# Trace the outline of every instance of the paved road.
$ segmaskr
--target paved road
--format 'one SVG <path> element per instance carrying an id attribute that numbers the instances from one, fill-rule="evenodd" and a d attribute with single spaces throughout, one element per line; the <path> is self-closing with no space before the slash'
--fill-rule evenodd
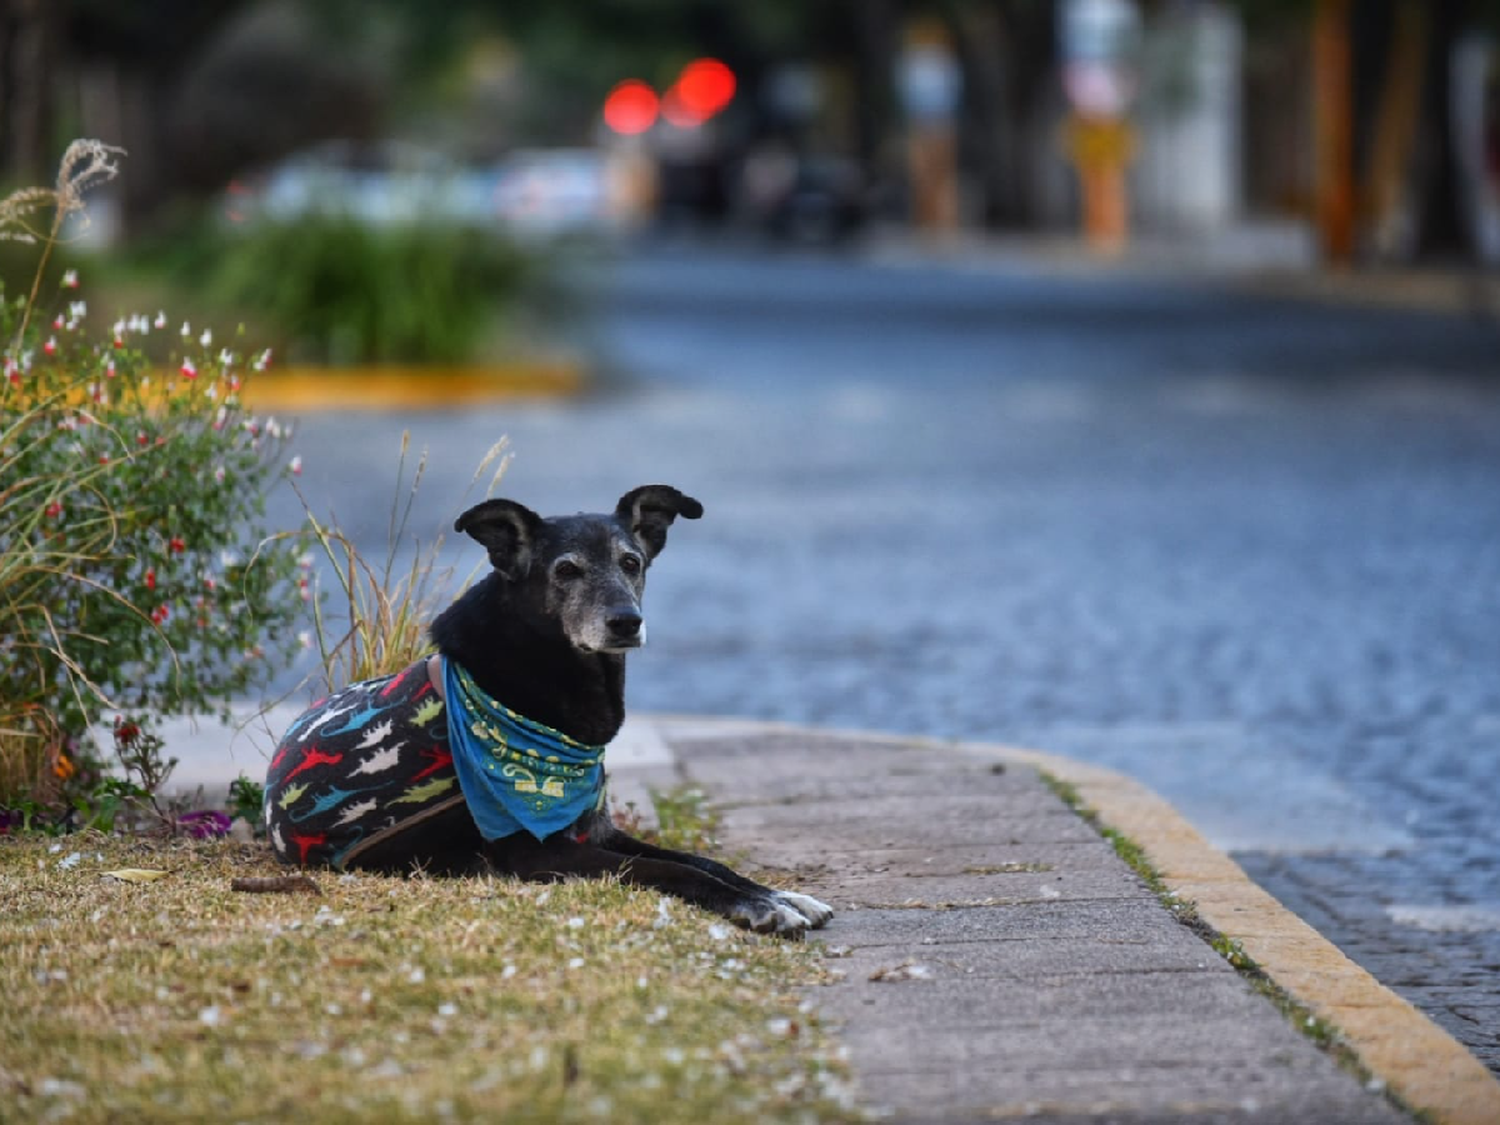
<path id="1" fill-rule="evenodd" d="M 506 432 L 517 454 L 504 491 L 547 512 L 600 508 L 639 482 L 672 482 L 704 500 L 707 518 L 678 528 L 651 581 L 651 648 L 633 661 L 632 705 L 659 711 L 727 714 L 1028 744 L 1121 768 L 1160 790 L 1272 891 L 1500 1070 L 1500 475 L 1500 329 L 1493 324 L 1243 297 L 1210 286 L 1053 276 L 1004 262 L 969 270 L 925 264 L 685 254 L 635 257 L 601 278 L 597 343 L 621 381 L 591 401 L 407 417 L 319 417 L 300 430 L 310 496 L 330 500 L 368 546 L 383 544 L 396 439 L 403 424 L 434 451 L 416 531 L 449 526 L 480 452 Z"/>

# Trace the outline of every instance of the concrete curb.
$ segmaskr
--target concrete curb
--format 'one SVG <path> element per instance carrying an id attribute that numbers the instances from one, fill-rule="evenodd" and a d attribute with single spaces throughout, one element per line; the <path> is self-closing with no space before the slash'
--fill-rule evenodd
<path id="1" fill-rule="evenodd" d="M 1138 844 L 1170 890 L 1195 903 L 1199 915 L 1216 930 L 1237 941 L 1275 983 L 1318 1016 L 1337 1027 L 1363 1064 L 1411 1107 L 1447 1125 L 1489 1125 L 1500 1120 L 1500 1082 L 1459 1043 L 1410 1004 L 1382 984 L 1246 876 L 1237 864 L 1211 846 L 1171 805 L 1143 785 L 1119 773 L 1048 753 L 1000 747 L 964 745 L 958 748 L 1031 765 L 1073 786 L 1086 807 L 1094 811 L 1106 827 L 1114 828 Z"/>
<path id="2" fill-rule="evenodd" d="M 1246 876 L 1239 866 L 1207 842 L 1171 805 L 1140 783 L 1117 772 L 1048 753 L 983 743 L 951 743 L 933 739 L 864 732 L 819 731 L 879 743 L 957 750 L 1033 767 L 1069 784 L 1105 827 L 1116 829 L 1140 846 L 1169 889 L 1196 904 L 1199 916 L 1212 927 L 1240 944 L 1277 986 L 1339 1030 L 1362 1064 L 1410 1107 L 1445 1125 L 1491 1125 L 1500 1119 L 1500 1083 L 1464 1047 L 1405 1000 L 1388 989 Z M 726 732 L 796 734 L 795 725 L 684 716 L 652 716 L 667 738 Z"/>
<path id="3" fill-rule="evenodd" d="M 455 366 L 387 365 L 349 368 L 285 367 L 259 373 L 247 381 L 241 395 L 246 406 L 257 412 L 307 413 L 317 411 L 385 411 L 405 409 L 459 408 L 476 404 L 521 399 L 556 399 L 576 396 L 587 387 L 587 370 L 581 361 L 570 358 L 527 360 L 488 366 Z"/>

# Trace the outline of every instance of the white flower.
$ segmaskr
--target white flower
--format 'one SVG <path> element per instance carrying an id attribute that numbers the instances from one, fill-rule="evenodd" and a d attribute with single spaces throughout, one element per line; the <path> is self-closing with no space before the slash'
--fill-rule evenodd
<path id="1" fill-rule="evenodd" d="M 156 328 L 161 329 L 167 327 L 167 318 L 164 311 L 159 311 L 153 323 Z"/>
<path id="2" fill-rule="evenodd" d="M 202 347 L 207 348 L 212 344 L 212 334 L 211 330 L 206 328 L 199 337 L 199 342 Z"/>
<path id="3" fill-rule="evenodd" d="M 180 329 L 180 333 L 185 339 L 191 335 L 191 328 L 188 322 L 184 321 Z"/>
<path id="4" fill-rule="evenodd" d="M 64 272 L 62 279 L 62 285 L 67 288 L 77 288 L 79 284 L 79 277 L 76 269 L 69 269 Z"/>
<path id="5" fill-rule="evenodd" d="M 77 301 L 75 302 L 70 302 L 68 306 L 68 314 L 70 319 L 77 319 L 86 315 L 87 309 L 86 301 Z"/>
<path id="6" fill-rule="evenodd" d="M 293 457 L 288 464 L 290 471 L 295 475 L 300 475 L 302 471 L 302 459 L 299 455 Z"/>
<path id="7" fill-rule="evenodd" d="M 311 632 L 303 630 L 297 634 L 297 639 L 302 649 L 311 649 L 313 641 Z"/>

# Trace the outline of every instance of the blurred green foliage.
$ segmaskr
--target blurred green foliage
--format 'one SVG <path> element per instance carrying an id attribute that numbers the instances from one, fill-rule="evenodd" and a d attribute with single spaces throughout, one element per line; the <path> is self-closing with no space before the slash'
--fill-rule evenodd
<path id="1" fill-rule="evenodd" d="M 341 213 L 313 212 L 290 220 L 259 219 L 239 229 L 210 228 L 177 240 L 160 254 L 148 251 L 136 260 L 149 269 L 153 266 L 225 310 L 252 320 L 280 341 L 282 354 L 293 361 L 348 365 L 364 363 L 460 363 L 476 359 L 488 345 L 527 314 L 542 318 L 559 304 L 558 282 L 546 259 L 496 231 L 440 222 L 375 225 Z"/>

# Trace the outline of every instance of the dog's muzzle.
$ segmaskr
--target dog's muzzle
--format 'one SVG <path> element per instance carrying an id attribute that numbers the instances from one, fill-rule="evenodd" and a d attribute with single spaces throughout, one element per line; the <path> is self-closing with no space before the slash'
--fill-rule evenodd
<path id="1" fill-rule="evenodd" d="M 644 643 L 646 631 L 643 618 L 640 613 L 633 610 L 623 609 L 611 613 L 606 619 L 606 651 L 621 651 L 641 647 Z"/>

